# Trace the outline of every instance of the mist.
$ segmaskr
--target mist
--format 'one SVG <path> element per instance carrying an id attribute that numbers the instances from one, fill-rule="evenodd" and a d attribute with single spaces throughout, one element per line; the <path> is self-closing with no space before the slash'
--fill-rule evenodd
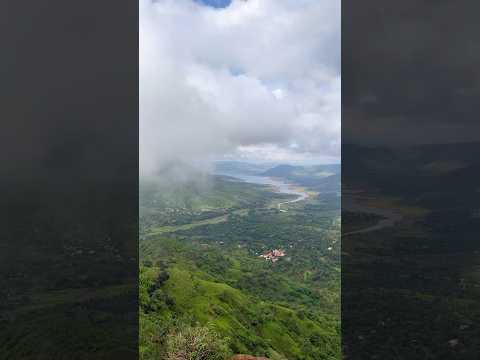
<path id="1" fill-rule="evenodd" d="M 140 0 L 140 74 L 139 78 L 140 132 L 140 177 L 157 177 L 169 182 L 187 181 L 200 172 L 205 173 L 211 170 L 212 160 L 225 158 L 261 161 L 299 161 L 317 158 L 340 159 L 340 5 L 334 0 L 318 1 L 264 0 L 234 1 L 225 9 L 216 9 L 188 0 Z"/>

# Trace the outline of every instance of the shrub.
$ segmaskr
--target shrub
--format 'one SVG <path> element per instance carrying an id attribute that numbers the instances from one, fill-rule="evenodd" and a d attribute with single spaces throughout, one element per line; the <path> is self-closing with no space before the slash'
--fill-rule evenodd
<path id="1" fill-rule="evenodd" d="M 229 358 L 229 352 L 227 344 L 225 340 L 219 337 L 219 335 L 206 327 L 187 327 L 177 331 L 177 332 L 170 334 L 167 339 L 167 360 L 224 360 Z"/>

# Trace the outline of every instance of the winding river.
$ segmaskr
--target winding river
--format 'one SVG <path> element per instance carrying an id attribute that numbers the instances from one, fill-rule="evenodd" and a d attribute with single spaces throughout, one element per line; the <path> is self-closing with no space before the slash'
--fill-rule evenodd
<path id="1" fill-rule="evenodd" d="M 297 188 L 292 184 L 280 179 L 263 176 L 253 175 L 248 175 L 236 173 L 217 173 L 217 175 L 227 176 L 233 178 L 237 179 L 244 182 L 255 184 L 266 185 L 272 187 L 276 192 L 284 194 L 295 195 L 296 198 L 278 203 L 277 206 L 280 209 L 282 205 L 293 203 L 307 199 L 309 195 L 305 192 Z"/>
<path id="2" fill-rule="evenodd" d="M 342 201 L 342 207 L 348 211 L 364 213 L 368 213 L 380 216 L 382 219 L 373 225 L 366 228 L 355 230 L 348 232 L 343 233 L 342 236 L 346 236 L 371 232 L 383 229 L 383 228 L 392 227 L 402 220 L 403 216 L 399 211 L 395 211 L 387 208 L 382 208 L 373 206 L 368 204 L 365 200 L 362 202 L 355 198 L 350 196 L 346 196 Z"/>

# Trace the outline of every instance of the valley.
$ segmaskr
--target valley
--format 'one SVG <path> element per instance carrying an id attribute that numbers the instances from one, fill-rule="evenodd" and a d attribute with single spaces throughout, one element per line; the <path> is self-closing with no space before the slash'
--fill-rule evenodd
<path id="1" fill-rule="evenodd" d="M 195 184 L 187 184 L 167 195 L 151 186 L 141 187 L 143 201 L 140 205 L 140 303 L 141 323 L 140 350 L 142 359 L 168 359 L 168 350 L 172 345 L 172 339 L 188 330 L 193 332 L 210 331 L 218 347 L 219 359 L 227 359 L 236 354 L 246 354 L 276 359 L 340 359 L 340 199 L 334 187 L 320 194 L 316 189 L 280 176 L 271 178 L 258 171 L 247 172 L 237 169 L 233 172 L 209 175 L 207 187 L 197 188 Z"/>
<path id="2" fill-rule="evenodd" d="M 344 158 L 356 160 L 345 165 L 344 180 L 342 187 L 342 312 L 344 354 L 353 358 L 391 358 L 392 354 L 404 359 L 471 359 L 478 357 L 478 347 L 480 310 L 478 299 L 480 292 L 478 233 L 479 219 L 477 215 L 479 196 L 477 181 L 480 164 L 477 155 L 480 145 L 475 143 L 441 144 L 394 148 L 384 147 L 364 147 L 357 145 L 343 145 Z"/>

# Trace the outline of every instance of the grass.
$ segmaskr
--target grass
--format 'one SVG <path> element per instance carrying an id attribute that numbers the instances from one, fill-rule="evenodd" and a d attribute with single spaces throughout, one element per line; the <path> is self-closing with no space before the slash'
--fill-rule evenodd
<path id="1" fill-rule="evenodd" d="M 230 339 L 229 346 L 237 353 L 256 353 L 260 355 L 274 351 L 282 354 L 288 358 L 301 358 L 303 339 L 309 338 L 314 334 L 321 334 L 320 327 L 315 325 L 308 319 L 300 320 L 293 311 L 265 302 L 259 303 L 241 292 L 226 285 L 203 280 L 192 281 L 188 272 L 175 270 L 165 289 L 175 300 L 175 312 L 185 317 L 193 316 L 201 324 L 208 324 Z M 263 315 L 267 319 L 255 325 L 252 320 L 261 318 Z M 312 358 L 306 355 L 306 359 Z"/>
<path id="2" fill-rule="evenodd" d="M 233 279 L 241 280 L 246 274 L 246 270 L 242 265 L 246 261 L 254 261 L 258 267 L 267 265 L 260 259 L 249 260 L 243 259 L 240 251 L 234 255 L 235 261 L 230 261 L 224 275 L 232 280 L 227 281 L 213 271 L 205 271 L 209 269 L 209 262 L 203 262 L 201 269 L 191 256 L 195 257 L 194 245 L 176 244 L 177 240 L 158 238 L 156 246 L 163 242 L 167 254 L 175 247 L 178 257 L 164 257 L 171 264 L 165 266 L 170 278 L 156 291 L 171 300 L 171 306 L 163 306 L 161 311 L 153 314 L 144 313 L 141 319 L 158 318 L 180 323 L 207 325 L 229 339 L 228 344 L 232 352 L 267 356 L 273 352 L 289 359 L 311 359 L 324 358 L 322 354 L 332 354 L 332 359 L 339 354 L 338 320 L 333 313 L 329 314 L 320 309 L 309 315 L 305 315 L 306 305 L 300 305 L 302 301 L 309 302 L 311 298 L 299 295 L 298 304 L 290 304 L 286 301 L 279 301 L 231 286 L 227 282 L 234 284 Z M 146 297 L 146 304 L 159 294 L 148 295 L 147 289 L 154 283 L 155 279 L 162 270 L 158 267 L 143 267 L 141 272 L 142 296 Z M 267 281 L 275 282 L 279 293 L 285 295 L 304 288 L 285 277 L 276 276 L 272 273 L 267 274 Z M 153 330 L 147 328 L 156 322 L 147 322 L 143 337 Z M 216 253 L 216 250 L 209 249 L 207 253 Z"/>

